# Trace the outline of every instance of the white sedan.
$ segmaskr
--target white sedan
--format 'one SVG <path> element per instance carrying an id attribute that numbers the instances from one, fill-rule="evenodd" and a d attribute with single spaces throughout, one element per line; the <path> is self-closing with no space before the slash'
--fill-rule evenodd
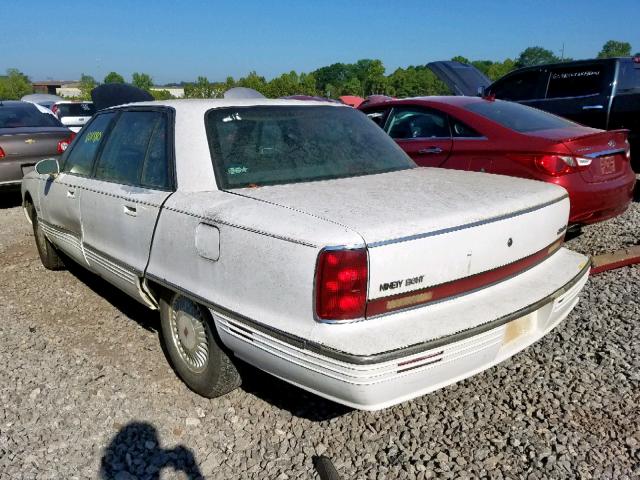
<path id="1" fill-rule="evenodd" d="M 36 242 L 44 266 L 53 270 L 70 259 L 101 276 L 127 294 L 160 313 L 162 333 L 173 368 L 191 389 L 207 397 L 219 396 L 238 386 L 237 358 L 323 397 L 360 409 L 377 410 L 422 395 L 486 369 L 524 349 L 556 327 L 574 307 L 589 272 L 589 259 L 562 247 L 570 207 L 566 190 L 546 183 L 487 174 L 417 167 L 384 132 L 359 111 L 337 104 L 296 100 L 230 99 L 136 103 L 98 111 L 59 160 L 44 160 L 22 181 L 24 208 L 34 227 Z"/>

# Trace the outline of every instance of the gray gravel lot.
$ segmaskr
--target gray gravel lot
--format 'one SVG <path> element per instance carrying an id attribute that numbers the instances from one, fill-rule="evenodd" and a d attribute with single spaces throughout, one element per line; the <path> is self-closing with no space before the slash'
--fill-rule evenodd
<path id="1" fill-rule="evenodd" d="M 495 368 L 430 395 L 375 413 L 348 410 L 246 367 L 243 387 L 220 399 L 206 400 L 190 392 L 171 371 L 158 341 L 157 315 L 132 301 L 102 281 L 76 267 L 64 272 L 47 272 L 39 262 L 30 229 L 14 196 L 2 195 L 0 205 L 0 478 L 36 479 L 112 478 L 123 480 L 138 478 L 286 479 L 315 478 L 311 457 L 321 454 L 331 457 L 343 479 L 462 478 L 640 478 L 640 267 L 629 267 L 591 278 L 578 306 L 562 325 L 543 340 Z M 582 236 L 569 242 L 570 247 L 586 253 L 598 253 L 638 242 L 640 227 L 640 203 L 634 203 L 631 210 L 617 220 L 586 228 Z"/>

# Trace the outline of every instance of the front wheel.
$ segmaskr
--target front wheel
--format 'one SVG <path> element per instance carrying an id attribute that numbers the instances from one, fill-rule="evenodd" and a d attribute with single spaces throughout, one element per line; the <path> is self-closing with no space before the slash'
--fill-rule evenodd
<path id="1" fill-rule="evenodd" d="M 223 348 L 215 330 L 214 322 L 208 310 L 184 296 L 172 293 L 161 297 L 160 302 L 161 330 L 167 353 L 174 370 L 190 389 L 205 397 L 212 398 L 224 395 L 239 386 L 241 382 L 240 375 Z"/>
<path id="2" fill-rule="evenodd" d="M 28 209 L 32 224 L 36 244 L 40 259 L 45 268 L 51 270 L 59 270 L 64 268 L 64 264 L 58 253 L 52 243 L 47 238 L 40 224 L 34 205 L 29 203 Z"/>

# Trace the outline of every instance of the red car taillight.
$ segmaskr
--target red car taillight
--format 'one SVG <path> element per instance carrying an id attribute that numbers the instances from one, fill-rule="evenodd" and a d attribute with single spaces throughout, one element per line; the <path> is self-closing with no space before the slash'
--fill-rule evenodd
<path id="1" fill-rule="evenodd" d="M 5 157 L 5 153 L 3 149 L 0 146 L 0 158 L 4 158 Z"/>
<path id="2" fill-rule="evenodd" d="M 534 164 L 536 168 L 546 174 L 554 177 L 572 173 L 585 169 L 591 164 L 592 160 L 588 158 L 551 154 L 523 154 L 521 155 L 515 154 L 509 156 L 510 159 L 526 165 Z"/>
<path id="3" fill-rule="evenodd" d="M 70 136 L 67 138 L 59 141 L 57 145 L 57 152 L 61 154 L 62 153 L 64 152 L 71 143 L 75 137 L 76 134 L 72 132 Z"/>
<path id="4" fill-rule="evenodd" d="M 368 275 L 368 264 L 367 253 L 365 249 L 343 249 L 339 250 L 324 250 L 319 254 L 316 269 L 315 302 L 316 316 L 322 320 L 351 320 L 361 318 L 365 316 Z"/>

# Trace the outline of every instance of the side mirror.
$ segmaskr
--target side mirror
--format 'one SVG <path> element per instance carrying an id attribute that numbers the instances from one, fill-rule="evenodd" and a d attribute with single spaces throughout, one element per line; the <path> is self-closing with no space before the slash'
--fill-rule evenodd
<path id="1" fill-rule="evenodd" d="M 60 171 L 58 160 L 54 158 L 45 159 L 38 162 L 35 166 L 35 170 L 38 174 L 43 175 L 48 175 L 54 177 L 58 175 Z"/>

